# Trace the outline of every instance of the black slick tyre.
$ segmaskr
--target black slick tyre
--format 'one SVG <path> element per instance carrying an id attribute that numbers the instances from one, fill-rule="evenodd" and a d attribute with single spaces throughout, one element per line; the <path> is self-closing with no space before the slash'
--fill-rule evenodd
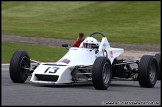
<path id="1" fill-rule="evenodd" d="M 30 68 L 30 58 L 27 52 L 26 51 L 18 50 L 19 51 L 15 51 L 10 61 L 9 72 L 11 80 L 15 83 L 23 83 L 27 80 L 28 76 L 29 69 L 27 68 Z"/>
<path id="2" fill-rule="evenodd" d="M 97 57 L 94 63 L 92 70 L 92 81 L 95 88 L 95 89 L 102 90 L 106 90 L 109 86 L 111 81 L 112 75 L 111 63 L 110 62 L 108 58 L 106 57 Z"/>
<path id="3" fill-rule="evenodd" d="M 161 55 L 162 54 L 158 53 L 154 55 L 156 56 L 155 57 L 157 61 L 158 65 L 158 80 L 161 80 Z"/>
<path id="4" fill-rule="evenodd" d="M 139 83 L 141 87 L 149 88 L 153 88 L 156 83 L 158 76 L 158 70 L 157 66 L 158 68 L 157 62 L 154 56 L 148 55 L 143 55 L 141 59 L 140 60 L 138 71 L 138 77 Z"/>

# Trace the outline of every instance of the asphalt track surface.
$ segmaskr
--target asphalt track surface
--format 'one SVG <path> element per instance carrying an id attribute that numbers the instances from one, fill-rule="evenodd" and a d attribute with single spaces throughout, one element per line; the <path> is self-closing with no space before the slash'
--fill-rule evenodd
<path id="1" fill-rule="evenodd" d="M 9 74 L 9 70 L 8 65 L 1 65 L 1 105 L 4 106 L 78 106 L 83 105 L 83 106 L 87 105 L 88 106 L 96 105 L 100 106 L 115 105 L 161 105 L 161 81 L 157 81 L 157 82 L 154 88 L 141 88 L 139 85 L 138 81 L 112 81 L 110 86 L 109 86 L 108 90 L 95 90 L 92 84 L 93 83 L 83 83 L 73 84 L 51 85 L 41 84 L 31 83 L 30 80 L 30 76 L 28 79 L 25 83 L 21 84 L 13 83 L 10 79 Z"/>

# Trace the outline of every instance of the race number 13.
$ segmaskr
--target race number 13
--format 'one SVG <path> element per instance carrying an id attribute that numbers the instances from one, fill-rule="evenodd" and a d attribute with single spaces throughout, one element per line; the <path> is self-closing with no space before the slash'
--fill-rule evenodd
<path id="1" fill-rule="evenodd" d="M 48 73 L 46 72 L 51 73 L 56 73 L 59 68 L 60 67 L 48 67 L 45 71 L 44 73 Z M 51 68 L 51 69 L 50 70 L 50 68 Z"/>

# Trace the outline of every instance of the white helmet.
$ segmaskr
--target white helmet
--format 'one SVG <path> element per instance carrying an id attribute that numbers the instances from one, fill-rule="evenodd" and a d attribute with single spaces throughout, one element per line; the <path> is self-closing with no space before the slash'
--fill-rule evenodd
<path id="1" fill-rule="evenodd" d="M 92 45 L 94 46 L 98 46 L 99 45 L 97 40 L 95 38 L 91 37 L 87 37 L 83 42 L 83 47 L 86 48 L 92 49 L 93 48 Z"/>

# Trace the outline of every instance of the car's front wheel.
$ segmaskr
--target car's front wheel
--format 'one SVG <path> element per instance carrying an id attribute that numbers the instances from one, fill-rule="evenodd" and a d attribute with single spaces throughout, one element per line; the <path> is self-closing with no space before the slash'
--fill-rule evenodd
<path id="1" fill-rule="evenodd" d="M 112 73 L 111 64 L 107 57 L 97 57 L 94 63 L 92 70 L 92 81 L 95 88 L 96 89 L 102 90 L 106 90 L 109 86 L 111 81 Z"/>
<path id="2" fill-rule="evenodd" d="M 23 83 L 27 80 L 28 76 L 28 74 L 30 66 L 30 58 L 27 52 L 26 51 L 18 50 L 19 51 L 15 51 L 10 61 L 9 72 L 11 80 L 15 83 Z"/>

